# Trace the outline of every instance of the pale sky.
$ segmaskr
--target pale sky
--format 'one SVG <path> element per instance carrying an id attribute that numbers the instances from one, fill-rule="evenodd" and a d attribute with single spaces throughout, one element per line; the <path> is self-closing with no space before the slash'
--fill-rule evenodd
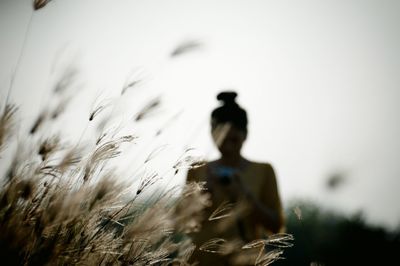
<path id="1" fill-rule="evenodd" d="M 339 1 L 226 1 L 204 0 L 199 1 L 71 0 L 53 0 L 44 8 L 32 14 L 31 0 L 0 0 L 0 94 L 3 104 L 7 95 L 12 74 L 19 59 L 9 100 L 20 105 L 21 122 L 29 125 L 43 107 L 58 101 L 50 93 L 56 80 L 68 65 L 75 67 L 80 73 L 75 98 L 60 123 L 66 136 L 80 136 L 87 123 L 87 117 L 96 99 L 115 99 L 128 78 L 137 75 L 145 80 L 142 84 L 114 102 L 113 114 L 127 120 L 150 99 L 160 96 L 162 103 L 160 110 L 143 123 L 132 126 L 132 130 L 143 137 L 141 152 L 148 153 L 154 148 L 161 146 L 165 147 L 159 155 L 161 161 L 170 159 L 180 152 L 183 145 L 194 146 L 211 160 L 218 155 L 211 142 L 208 121 L 210 112 L 217 106 L 216 93 L 226 88 L 237 90 L 239 103 L 249 112 L 249 137 L 242 152 L 248 159 L 271 162 L 277 173 L 281 194 L 285 203 L 294 198 L 308 198 L 350 214 L 362 209 L 369 222 L 392 227 L 400 224 L 399 188 L 400 184 L 400 142 L 399 107 L 400 91 L 400 1 L 368 1 L 343 0 Z M 194 40 L 203 44 L 200 48 L 176 58 L 168 57 L 174 47 L 187 40 Z M 328 190 L 325 184 L 329 176 L 340 173 L 345 177 L 343 184 L 333 191 Z M 151 134 L 177 113 L 181 114 L 166 128 L 161 137 L 154 139 Z M 125 165 L 133 163 L 126 157 Z M 90 127 L 85 137 L 90 137 Z M 26 31 L 26 43 L 22 45 Z"/>

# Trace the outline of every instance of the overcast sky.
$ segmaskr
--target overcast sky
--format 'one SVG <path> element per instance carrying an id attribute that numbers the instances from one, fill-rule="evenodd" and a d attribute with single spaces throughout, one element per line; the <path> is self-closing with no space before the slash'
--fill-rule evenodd
<path id="1" fill-rule="evenodd" d="M 50 92 L 56 81 L 68 67 L 79 70 L 73 100 L 62 119 L 63 131 L 69 136 L 80 136 L 87 124 L 87 117 L 96 100 L 113 101 L 112 113 L 127 122 L 144 103 L 159 96 L 162 104 L 155 114 L 140 124 L 131 127 L 151 145 L 144 145 L 143 150 L 149 152 L 158 145 L 164 147 L 159 158 L 171 158 L 172 150 L 179 153 L 185 145 L 194 146 L 211 160 L 217 156 L 209 135 L 208 114 L 218 105 L 214 95 L 224 89 L 235 89 L 239 93 L 238 102 L 249 112 L 249 137 L 243 151 L 248 159 L 272 162 L 277 173 L 280 191 L 285 202 L 297 197 L 314 199 L 328 206 L 350 213 L 362 210 L 370 222 L 391 226 L 399 225 L 400 218 L 399 191 L 400 183 L 400 127 L 399 123 L 400 75 L 400 1 L 344 1 L 226 1 L 204 0 L 200 1 L 72 0 L 53 0 L 44 8 L 33 13 L 30 0 L 0 0 L 0 82 L 2 105 L 9 93 L 10 100 L 20 105 L 21 120 L 28 125 L 44 107 L 58 102 Z M 199 48 L 172 59 L 169 54 L 180 44 L 188 40 L 199 42 Z M 143 80 L 141 84 L 118 98 L 125 83 L 138 77 Z M 334 175 L 344 177 L 342 184 L 334 190 L 327 190 L 326 181 Z M 158 139 L 152 136 L 160 127 L 166 130 Z M 13 72 L 16 76 L 10 91 L 9 86 Z M 85 134 L 90 137 L 90 127 Z M 126 164 L 133 164 L 128 157 Z"/>

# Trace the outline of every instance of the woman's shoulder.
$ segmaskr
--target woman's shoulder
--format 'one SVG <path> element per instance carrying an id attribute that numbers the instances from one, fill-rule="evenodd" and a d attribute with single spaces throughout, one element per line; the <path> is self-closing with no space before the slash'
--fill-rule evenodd
<path id="1" fill-rule="evenodd" d="M 248 172 L 252 174 L 252 175 L 259 176 L 263 181 L 268 183 L 275 182 L 276 177 L 274 169 L 271 163 L 267 162 L 251 161 L 249 165 Z"/>
<path id="2" fill-rule="evenodd" d="M 251 168 L 263 171 L 273 171 L 273 167 L 271 163 L 267 162 L 252 161 L 248 161 L 249 165 Z"/>

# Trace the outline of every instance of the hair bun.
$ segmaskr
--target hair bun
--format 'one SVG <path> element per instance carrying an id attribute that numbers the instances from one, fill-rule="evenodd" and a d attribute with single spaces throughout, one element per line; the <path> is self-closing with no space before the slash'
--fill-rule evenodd
<path id="1" fill-rule="evenodd" d="M 226 92 L 222 92 L 217 95 L 217 100 L 221 101 L 226 105 L 236 105 L 235 98 L 237 97 L 237 93 L 233 91 L 224 91 Z"/>
<path id="2" fill-rule="evenodd" d="M 248 121 L 246 111 L 240 107 L 235 100 L 238 94 L 234 91 L 221 91 L 217 96 L 217 100 L 222 101 L 223 104 L 213 110 L 211 114 L 211 123 L 212 129 L 215 129 L 217 125 L 221 124 L 230 123 L 236 128 L 243 131 L 243 132 L 247 132 L 247 127 Z"/>

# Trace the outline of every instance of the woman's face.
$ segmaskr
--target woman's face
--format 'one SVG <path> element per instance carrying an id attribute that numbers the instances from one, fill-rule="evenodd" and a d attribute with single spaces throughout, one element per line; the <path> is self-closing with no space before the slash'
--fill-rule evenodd
<path id="1" fill-rule="evenodd" d="M 246 133 L 242 130 L 236 128 L 230 124 L 224 124 L 216 127 L 212 132 L 213 139 L 219 150 L 223 156 L 230 156 L 234 155 L 235 156 L 240 155 L 241 148 L 246 138 Z"/>

